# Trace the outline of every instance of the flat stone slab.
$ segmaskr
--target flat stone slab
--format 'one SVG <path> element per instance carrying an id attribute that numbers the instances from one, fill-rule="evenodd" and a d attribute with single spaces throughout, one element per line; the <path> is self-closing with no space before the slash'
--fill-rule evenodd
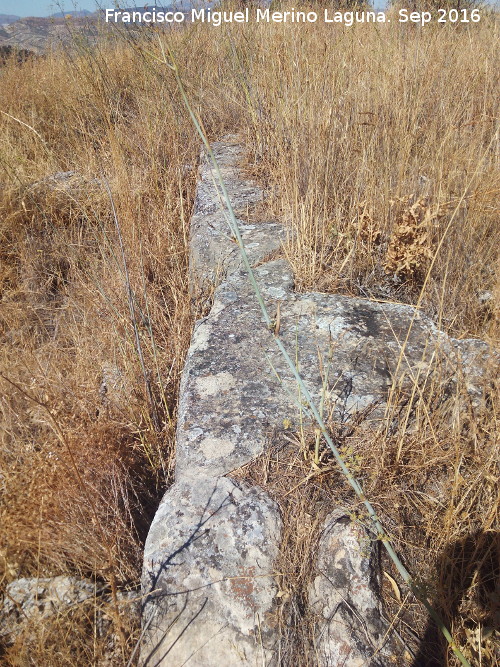
<path id="1" fill-rule="evenodd" d="M 232 480 L 223 477 L 199 479 L 194 485 L 191 481 L 174 483 L 160 506 L 147 540 L 144 556 L 146 573 L 143 588 L 151 592 L 143 609 L 143 621 L 148 634 L 148 651 L 142 651 L 142 665 L 183 665 L 187 660 L 190 665 L 202 667 L 210 665 L 247 665 L 268 664 L 274 644 L 273 630 L 269 625 L 277 588 L 274 578 L 274 562 L 277 556 L 281 527 L 281 519 L 276 504 L 259 488 L 237 484 Z"/>
<path id="2" fill-rule="evenodd" d="M 192 281 L 198 289 L 207 283 L 220 283 L 220 277 L 231 273 L 242 266 L 240 251 L 231 234 L 228 222 L 228 216 L 222 195 L 208 157 L 202 155 L 194 209 L 190 225 L 191 234 L 190 243 L 190 270 Z M 241 145 L 229 142 L 216 142 L 212 148 L 217 159 L 222 177 L 234 211 L 239 211 L 248 209 L 263 201 L 263 190 L 245 177 L 235 167 L 242 155 Z M 286 235 L 282 225 L 273 221 L 267 221 L 250 224 L 237 218 L 240 231 L 251 264 L 256 264 L 280 248 Z"/>
<path id="3" fill-rule="evenodd" d="M 283 429 L 283 420 L 298 423 L 300 401 L 298 385 L 276 346 L 272 333 L 267 329 L 245 273 L 239 270 L 232 273 L 216 290 L 211 313 L 196 325 L 183 376 L 178 419 L 176 468 L 178 476 L 223 475 L 245 464 L 263 452 L 271 429 Z M 439 332 L 429 319 L 420 315 L 410 306 L 377 303 L 343 296 L 314 293 L 300 294 L 293 292 L 293 283 L 288 264 L 282 259 L 257 266 L 255 274 L 270 313 L 275 312 L 279 301 L 281 317 L 280 336 L 290 356 L 297 360 L 302 377 L 317 405 L 325 395 L 326 405 L 336 421 L 345 422 L 361 411 L 371 409 L 366 421 L 376 422 L 382 418 L 389 389 L 397 377 L 410 386 L 417 377 L 425 377 L 435 360 L 436 352 L 456 363 L 456 348 L 449 339 Z"/>

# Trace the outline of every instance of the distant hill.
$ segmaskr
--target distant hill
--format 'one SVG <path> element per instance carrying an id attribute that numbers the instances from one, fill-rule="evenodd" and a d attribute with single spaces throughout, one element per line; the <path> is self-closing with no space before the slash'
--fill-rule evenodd
<path id="1" fill-rule="evenodd" d="M 80 17 L 93 16 L 95 13 L 85 9 L 83 10 L 69 10 L 65 12 L 58 12 L 51 14 L 49 18 L 64 18 L 67 16 L 76 17 Z"/>
<path id="2" fill-rule="evenodd" d="M 93 16 L 83 16 L 81 17 L 72 17 L 69 23 L 64 18 L 50 17 L 28 17 L 0 27 L 0 46 L 6 45 L 21 49 L 32 51 L 37 54 L 42 53 L 52 44 L 70 43 L 75 33 L 79 33 L 84 37 L 91 40 L 95 39 L 97 32 L 97 18 Z"/>
<path id="3" fill-rule="evenodd" d="M 80 35 L 90 43 L 94 42 L 97 38 L 99 26 L 104 27 L 104 12 L 100 11 L 93 13 L 88 10 L 80 10 L 75 12 L 58 12 L 49 17 L 29 17 L 2 24 L 0 19 L 0 46 L 7 46 L 34 52 L 36 54 L 44 53 L 51 45 L 64 44 L 70 44 L 76 34 Z M 165 0 L 163 5 L 132 7 L 121 9 L 127 12 L 151 12 L 154 8 L 158 11 L 174 10 L 186 13 L 188 22 L 191 8 L 203 6 L 207 8 L 214 5 L 214 0 Z M 123 25 L 127 30 L 134 30 L 140 26 L 141 21 Z M 108 29 L 108 33 L 111 37 L 115 33 Z M 71 17 L 69 21 L 65 20 L 67 16 Z"/>
<path id="4" fill-rule="evenodd" d="M 0 25 L 3 24 L 7 24 L 12 23 L 20 19 L 20 17 L 15 15 L 4 14 L 0 14 Z"/>

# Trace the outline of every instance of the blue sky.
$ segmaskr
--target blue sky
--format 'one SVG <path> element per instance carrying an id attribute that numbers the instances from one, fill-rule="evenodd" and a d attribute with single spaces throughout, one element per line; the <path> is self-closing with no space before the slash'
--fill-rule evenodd
<path id="1" fill-rule="evenodd" d="M 46 16 L 63 10 L 70 13 L 76 9 L 81 10 L 86 9 L 90 11 L 95 11 L 98 7 L 98 3 L 102 7 L 113 7 L 115 3 L 111 0 L 0 0 L 0 14 L 11 14 L 23 17 L 30 16 Z M 145 4 L 152 6 L 156 3 L 153 0 L 122 0 L 119 3 L 120 6 L 142 6 Z M 374 0 L 373 4 L 377 8 L 382 8 L 386 5 L 386 0 Z M 175 4 L 175 0 L 163 0 L 163 2 L 157 2 L 158 5 L 165 5 Z M 488 2 L 488 4 L 496 4 L 494 3 Z"/>
<path id="2" fill-rule="evenodd" d="M 0 0 L 0 14 L 11 14 L 23 17 L 28 16 L 46 16 L 61 11 L 61 10 L 56 0 Z M 63 9 L 69 13 L 75 9 L 87 9 L 91 11 L 95 10 L 97 6 L 95 0 L 78 0 L 74 3 L 73 0 L 66 0 L 62 3 Z M 108 6 L 113 6 L 113 1 Z"/>
<path id="3" fill-rule="evenodd" d="M 98 2 L 101 7 L 113 7 L 115 3 L 111 0 L 0 0 L 0 14 L 10 14 L 22 17 L 31 16 L 47 16 L 54 13 L 62 11 L 70 13 L 76 9 L 81 10 L 86 9 L 90 11 L 95 11 L 98 7 Z M 122 0 L 119 3 L 120 6 L 142 6 L 145 4 L 152 6 L 156 3 L 153 0 Z M 165 0 L 156 4 L 164 6 L 174 4 L 176 0 Z M 385 3 L 384 0 L 375 0 L 375 7 L 383 7 Z"/>

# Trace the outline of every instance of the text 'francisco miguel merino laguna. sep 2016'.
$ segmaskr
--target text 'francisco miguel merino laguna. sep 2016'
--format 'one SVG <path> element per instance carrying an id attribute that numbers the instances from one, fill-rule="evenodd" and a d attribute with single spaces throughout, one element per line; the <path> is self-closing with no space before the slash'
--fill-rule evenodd
<path id="1" fill-rule="evenodd" d="M 431 22 L 442 23 L 478 23 L 481 18 L 479 9 L 437 9 L 433 11 L 412 11 L 403 8 L 395 15 L 389 16 L 385 11 L 334 11 L 326 7 L 323 13 L 312 11 L 301 11 L 293 9 L 284 11 L 272 11 L 268 8 L 248 7 L 238 11 L 228 10 L 212 10 L 208 8 L 192 9 L 188 12 L 159 10 L 154 7 L 149 10 L 131 11 L 127 10 L 105 9 L 105 23 L 179 24 L 189 22 L 197 22 L 206 23 L 216 27 L 229 23 L 313 23 L 340 24 L 349 27 L 357 23 L 387 23 L 393 22 L 419 24 L 423 26 Z"/>

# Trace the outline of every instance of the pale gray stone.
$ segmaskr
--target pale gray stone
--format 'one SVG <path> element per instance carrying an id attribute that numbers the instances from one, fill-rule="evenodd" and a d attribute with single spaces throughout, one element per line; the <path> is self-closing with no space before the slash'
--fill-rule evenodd
<path id="1" fill-rule="evenodd" d="M 142 590 L 147 595 L 143 612 L 143 623 L 148 635 L 147 649 L 142 651 L 142 665 L 181 665 L 188 661 L 190 665 L 204 667 L 212 665 L 260 665 L 272 655 L 274 636 L 269 624 L 277 591 L 273 568 L 278 552 L 281 523 L 277 507 L 261 489 L 244 485 L 238 486 L 233 480 L 222 478 L 200 478 L 196 483 L 177 482 L 170 490 L 158 510 L 145 547 L 145 571 Z"/>
<path id="2" fill-rule="evenodd" d="M 227 274 L 242 266 L 241 253 L 228 225 L 228 214 L 216 176 L 207 157 L 203 157 L 199 171 L 200 179 L 198 184 L 194 210 L 191 222 L 190 257 L 190 274 L 198 290 L 208 282 L 217 282 Z M 263 200 L 262 189 L 242 177 L 234 167 L 241 155 L 241 146 L 226 142 L 215 142 L 212 148 L 219 165 L 228 195 L 235 211 L 244 211 Z M 243 242 L 252 265 L 262 261 L 269 255 L 279 249 L 285 237 L 285 232 L 282 225 L 271 221 L 248 224 L 237 218 Z"/>
<path id="3" fill-rule="evenodd" d="M 37 618 L 44 617 L 57 613 L 63 609 L 76 605 L 94 597 L 102 588 L 95 585 L 90 581 L 67 576 L 59 576 L 52 578 L 21 578 L 13 581 L 6 586 L 4 598 L 0 613 L 0 634 L 11 639 L 15 638 L 26 626 L 30 622 Z"/>
<path id="4" fill-rule="evenodd" d="M 380 615 L 378 543 L 372 541 L 368 533 L 341 510 L 336 510 L 326 520 L 319 544 L 316 564 L 317 574 L 310 587 L 309 602 L 312 610 L 325 620 L 319 626 L 316 643 L 320 664 L 325 666 L 361 667 L 367 665 L 374 667 L 383 667 L 391 662 L 392 648 L 384 632 L 385 628 Z"/>
<path id="5" fill-rule="evenodd" d="M 0 610 L 0 637 L 5 644 L 12 644 L 21 633 L 25 633 L 28 642 L 31 637 L 30 629 L 38 622 L 43 622 L 51 617 L 64 613 L 79 605 L 104 602 L 111 605 L 111 594 L 104 584 L 71 576 L 61 575 L 49 578 L 20 578 L 11 582 L 6 586 Z M 137 591 L 117 591 L 117 600 L 121 608 L 128 617 L 138 623 L 140 612 L 140 596 Z M 97 631 L 100 636 L 108 635 L 111 621 L 97 603 L 94 611 Z"/>

